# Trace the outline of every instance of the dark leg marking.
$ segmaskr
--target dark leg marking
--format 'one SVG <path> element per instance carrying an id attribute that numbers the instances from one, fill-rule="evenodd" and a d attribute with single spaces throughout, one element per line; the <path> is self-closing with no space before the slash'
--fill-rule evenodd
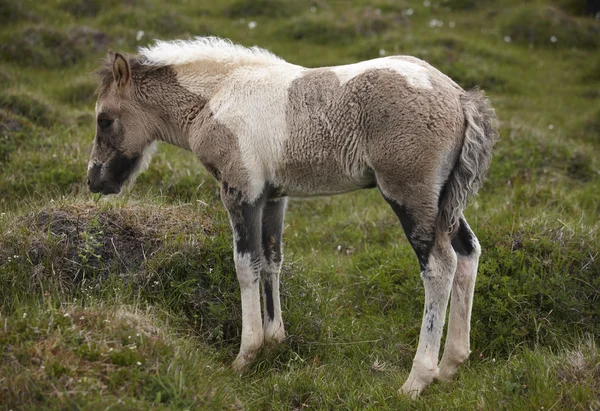
<path id="1" fill-rule="evenodd" d="M 400 204 L 394 200 L 387 198 L 384 194 L 384 197 L 391 207 L 399 219 L 407 237 L 417 256 L 420 266 L 422 272 L 425 272 L 428 262 L 430 253 L 433 246 L 435 237 L 433 231 L 432 232 L 428 239 L 418 238 L 416 234 L 417 223 L 405 205 Z"/>
<path id="2" fill-rule="evenodd" d="M 474 236 L 472 232 L 466 224 L 465 220 L 461 217 L 459 224 L 459 228 L 455 236 L 451 242 L 453 249 L 458 253 L 465 256 L 468 256 L 472 254 L 474 250 L 473 242 Z"/>
<path id="3" fill-rule="evenodd" d="M 262 231 L 262 245 L 263 253 L 267 266 L 279 266 L 282 261 L 281 243 L 282 241 L 282 231 L 285 208 L 283 200 L 268 200 L 263 210 Z M 274 319 L 274 311 L 273 286 L 270 273 L 263 276 L 263 284 L 265 296 L 265 303 L 267 314 L 270 320 Z"/>
<path id="4" fill-rule="evenodd" d="M 270 278 L 264 278 L 263 281 L 263 285 L 266 298 L 266 310 L 270 320 L 274 320 L 274 307 L 272 286 Z"/>
<path id="5" fill-rule="evenodd" d="M 233 231 L 235 236 L 235 248 L 238 255 L 250 253 L 252 257 L 252 266 L 256 267 L 260 267 L 261 263 L 260 258 L 260 227 L 265 199 L 261 196 L 253 203 L 248 203 L 244 201 L 240 191 L 224 182 L 222 187 L 224 203 L 229 212 Z M 258 274 L 254 282 L 259 280 Z"/>

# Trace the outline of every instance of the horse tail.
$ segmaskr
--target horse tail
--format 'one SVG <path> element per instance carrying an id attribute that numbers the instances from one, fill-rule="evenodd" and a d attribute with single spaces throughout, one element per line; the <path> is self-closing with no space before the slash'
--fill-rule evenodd
<path id="1" fill-rule="evenodd" d="M 473 89 L 460 96 L 461 103 L 465 122 L 463 143 L 457 160 L 441 193 L 438 220 L 438 229 L 453 235 L 459 227 L 459 220 L 471 196 L 475 195 L 485 180 L 491 162 L 493 146 L 498 139 L 498 132 L 496 128 L 496 118 L 495 111 L 491 106 L 489 101 L 480 89 Z"/>

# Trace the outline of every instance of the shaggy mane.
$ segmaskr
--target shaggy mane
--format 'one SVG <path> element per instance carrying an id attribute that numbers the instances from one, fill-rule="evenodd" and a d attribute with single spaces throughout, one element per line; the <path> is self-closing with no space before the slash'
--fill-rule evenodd
<path id="1" fill-rule="evenodd" d="M 189 40 L 185 40 L 165 41 L 157 40 L 154 45 L 147 47 L 140 47 L 138 51 L 143 64 L 152 66 L 161 65 L 181 65 L 201 61 L 212 61 L 220 63 L 264 64 L 282 63 L 283 60 L 270 52 L 256 46 L 249 48 L 234 43 L 229 40 L 210 36 L 212 37 L 199 37 Z"/>

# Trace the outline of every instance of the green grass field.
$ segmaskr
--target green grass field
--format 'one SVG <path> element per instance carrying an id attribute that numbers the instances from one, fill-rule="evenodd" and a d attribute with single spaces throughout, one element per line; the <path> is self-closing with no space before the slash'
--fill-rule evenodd
<path id="1" fill-rule="evenodd" d="M 2 0 L 0 12 L 0 409 L 55 409 L 505 409 L 584 410 L 600 408 L 600 68 L 600 21 L 582 14 L 582 2 L 438 0 L 420 1 L 227 0 L 223 1 L 59 0 L 48 2 Z M 390 54 L 408 54 L 427 60 L 467 88 L 479 85 L 486 90 L 498 113 L 501 136 L 487 183 L 465 212 L 483 248 L 474 304 L 471 357 L 450 384 L 434 383 L 416 402 L 396 394 L 408 374 L 417 342 L 424 298 L 416 258 L 391 210 L 376 190 L 332 197 L 290 202 L 284 237 L 286 258 L 282 281 L 282 302 L 288 337 L 281 345 L 264 351 L 248 372 L 238 376 L 229 366 L 238 350 L 242 318 L 228 223 L 218 195 L 218 186 L 190 153 L 164 145 L 129 194 L 108 200 L 89 193 L 85 184 L 87 161 L 94 135 L 95 80 L 90 75 L 108 49 L 131 52 L 155 39 L 187 38 L 197 35 L 218 35 L 243 44 L 263 46 L 293 63 L 312 67 L 348 63 Z"/>

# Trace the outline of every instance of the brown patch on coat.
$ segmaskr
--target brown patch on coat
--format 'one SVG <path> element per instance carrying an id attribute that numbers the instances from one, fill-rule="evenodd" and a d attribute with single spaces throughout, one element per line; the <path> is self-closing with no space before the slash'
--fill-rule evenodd
<path id="1" fill-rule="evenodd" d="M 212 112 L 208 108 L 199 115 L 190 128 L 190 150 L 195 153 L 207 170 L 219 181 L 225 182 L 230 186 L 242 191 L 249 183 L 249 177 L 241 158 L 240 150 L 237 138 L 226 126 L 215 119 Z"/>
<path id="2" fill-rule="evenodd" d="M 433 72 L 428 65 L 432 89 L 417 88 L 409 85 L 402 75 L 390 69 L 373 69 L 360 74 L 341 86 L 336 74 L 328 69 L 314 69 L 293 82 L 289 90 L 289 105 L 287 111 L 289 137 L 284 146 L 283 164 L 278 171 L 279 178 L 276 184 L 291 194 L 302 191 L 327 194 L 372 186 L 376 181 L 385 192 L 397 201 L 416 207 L 425 206 L 433 213 L 437 213 L 437 198 L 442 185 L 452 167 L 461 144 L 464 118 L 459 99 L 462 90 L 441 73 Z"/>
<path id="3" fill-rule="evenodd" d="M 285 143 L 281 163 L 276 171 L 277 179 L 275 184 L 289 195 L 321 195 L 345 192 L 374 185 L 373 175 L 364 161 L 363 125 L 358 120 L 361 110 L 357 96 L 347 87 L 341 87 L 337 75 L 329 69 L 313 69 L 294 81 L 288 90 L 289 100 L 286 115 L 289 136 Z"/>

